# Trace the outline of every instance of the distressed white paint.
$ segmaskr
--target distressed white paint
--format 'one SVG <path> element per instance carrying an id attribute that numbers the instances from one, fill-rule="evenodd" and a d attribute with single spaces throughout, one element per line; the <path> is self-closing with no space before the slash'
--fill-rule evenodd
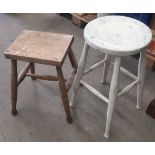
<path id="1" fill-rule="evenodd" d="M 137 80 L 133 82 L 127 86 L 119 93 L 118 92 L 118 97 L 120 97 L 128 92 L 135 86 L 136 86 L 137 83 L 138 85 L 139 80 Z"/>
<path id="2" fill-rule="evenodd" d="M 137 80 L 139 78 L 133 74 L 126 69 L 122 67 L 120 67 L 120 71 L 125 74 L 127 75 L 131 78 L 135 80 Z"/>
<path id="3" fill-rule="evenodd" d="M 103 71 L 103 76 L 101 82 L 101 83 L 105 84 L 103 83 L 106 83 L 107 76 L 110 64 L 111 59 L 111 55 L 107 54 L 105 54 L 105 60 L 106 60 L 104 64 Z"/>
<path id="4" fill-rule="evenodd" d="M 86 63 L 88 53 L 89 47 L 87 43 L 85 42 L 83 50 L 82 55 L 79 61 L 77 73 L 74 80 L 72 88 L 71 92 L 72 91 L 71 101 L 70 102 L 70 106 L 73 107 L 73 105 L 74 105 L 77 93 L 80 82 L 81 78 L 82 80 L 82 75 L 83 75 Z"/>
<path id="5" fill-rule="evenodd" d="M 116 57 L 115 60 L 114 68 L 113 72 L 112 79 L 110 87 L 109 100 L 108 108 L 107 110 L 107 114 L 106 127 L 104 136 L 105 138 L 109 138 L 110 128 L 112 120 L 113 110 L 114 112 L 114 106 L 116 102 L 118 87 L 119 74 L 121 59 L 121 57 Z"/>
<path id="6" fill-rule="evenodd" d="M 109 99 L 104 96 L 94 88 L 85 82 L 81 80 L 80 83 L 80 84 L 86 88 L 95 95 L 108 104 L 109 103 Z"/>
<path id="7" fill-rule="evenodd" d="M 133 87 L 138 83 L 137 94 L 137 108 L 139 109 L 141 106 L 142 97 L 145 71 L 145 63 L 146 63 L 144 50 L 145 51 L 148 44 L 150 43 L 152 36 L 150 29 L 142 23 L 134 19 L 126 17 L 120 16 L 108 16 L 106 17 L 101 17 L 94 20 L 87 24 L 84 30 L 85 45 L 80 59 L 78 68 L 76 76 L 73 84 L 72 91 L 72 95 L 70 105 L 73 106 L 76 96 L 79 85 L 83 75 L 84 75 L 84 70 L 86 63 L 89 46 L 90 46 L 97 50 L 101 52 L 106 53 L 106 59 L 108 63 L 105 63 L 104 67 L 103 76 L 103 82 L 105 82 L 109 66 L 110 57 L 107 55 L 114 55 L 115 59 L 114 68 L 112 78 L 109 95 L 109 99 L 102 95 L 95 89 L 83 81 L 80 83 L 90 91 L 101 99 L 108 103 L 107 115 L 106 126 L 104 137 L 107 138 L 109 137 L 110 129 L 114 107 L 117 97 L 123 95 L 129 91 Z M 138 71 L 138 77 L 131 73 L 127 70 L 120 66 L 122 56 L 131 55 L 137 53 L 141 53 L 140 55 Z M 137 81 L 135 81 L 126 87 L 118 94 L 118 82 L 119 74 L 120 70 L 127 75 Z M 85 71 L 85 74 L 95 69 L 99 65 L 103 63 L 99 62 L 91 67 Z"/>
<path id="8" fill-rule="evenodd" d="M 84 71 L 84 75 L 92 71 L 97 68 L 104 63 L 105 63 L 106 60 L 104 59 L 99 62 L 91 66 L 91 67 Z"/>
<path id="9" fill-rule="evenodd" d="M 145 53 L 143 50 L 140 54 L 139 62 L 138 69 L 138 77 L 139 81 L 137 89 L 137 107 L 136 105 L 137 109 L 141 109 L 142 99 L 143 95 L 143 91 L 144 81 L 145 75 L 146 61 Z"/>
<path id="10" fill-rule="evenodd" d="M 112 15 L 108 16 L 100 17 L 92 21 L 87 24 L 84 30 L 84 37 L 86 41 L 89 45 L 95 49 L 99 50 L 101 52 L 113 55 L 123 56 L 124 55 L 130 55 L 138 53 L 147 47 L 147 46 L 150 42 L 152 37 L 152 34 L 150 30 L 146 25 L 135 19 L 127 17 L 119 16 L 110 16 Z"/>
<path id="11" fill-rule="evenodd" d="M 139 79 L 138 78 L 138 77 L 130 72 L 126 69 L 122 67 L 120 67 L 120 71 L 131 78 L 135 80 Z M 114 63 L 110 63 L 113 64 L 114 66 Z"/>

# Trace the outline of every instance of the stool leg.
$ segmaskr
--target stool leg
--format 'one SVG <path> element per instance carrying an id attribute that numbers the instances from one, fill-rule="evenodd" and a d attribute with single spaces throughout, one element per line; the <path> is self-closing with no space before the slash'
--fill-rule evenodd
<path id="1" fill-rule="evenodd" d="M 65 80 L 63 75 L 62 68 L 60 67 L 56 67 L 58 77 L 59 81 L 59 87 L 62 100 L 64 108 L 66 114 L 66 118 L 68 122 L 68 123 L 72 123 L 72 118 L 70 114 L 69 100 L 68 99 L 67 91 L 65 83 Z"/>
<path id="2" fill-rule="evenodd" d="M 105 84 L 106 82 L 108 72 L 110 64 L 111 59 L 111 55 L 105 54 L 105 58 L 106 60 L 104 64 L 103 71 L 103 76 L 101 82 L 101 83 Z"/>
<path id="3" fill-rule="evenodd" d="M 81 79 L 85 68 L 87 58 L 89 47 L 85 41 L 85 44 L 83 50 L 82 55 L 79 61 L 79 65 L 78 68 L 77 73 L 74 80 L 72 90 L 72 94 L 70 104 L 70 106 L 73 106 L 76 98 L 76 96 L 80 82 Z"/>
<path id="4" fill-rule="evenodd" d="M 116 57 L 115 60 L 114 68 L 112 78 L 110 89 L 109 97 L 109 101 L 110 101 L 108 105 L 107 114 L 106 127 L 104 136 L 105 138 L 109 138 L 110 128 L 112 120 L 113 110 L 114 112 L 114 106 L 116 101 L 118 88 L 119 73 L 120 69 L 121 57 Z"/>
<path id="5" fill-rule="evenodd" d="M 30 63 L 30 68 L 31 74 L 35 74 L 35 67 L 34 63 Z M 36 80 L 36 77 L 31 77 L 32 80 Z"/>
<path id="6" fill-rule="evenodd" d="M 17 61 L 15 60 L 11 60 L 11 93 L 12 107 L 11 113 L 14 115 L 18 114 L 17 113 L 16 107 L 17 101 L 17 77 L 18 79 L 17 74 Z"/>
<path id="7" fill-rule="evenodd" d="M 136 105 L 137 109 L 141 109 L 142 100 L 143 92 L 144 80 L 145 76 L 146 62 L 145 52 L 141 52 L 140 55 L 138 69 L 138 77 L 140 82 L 138 83 L 137 90 L 137 107 Z"/>
<path id="8" fill-rule="evenodd" d="M 73 68 L 77 70 L 78 66 L 75 56 L 72 50 L 72 48 L 68 53 L 69 59 Z"/>

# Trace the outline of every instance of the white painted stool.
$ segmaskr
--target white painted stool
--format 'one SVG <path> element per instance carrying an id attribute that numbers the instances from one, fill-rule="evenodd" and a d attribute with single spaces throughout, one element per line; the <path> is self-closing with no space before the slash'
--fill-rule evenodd
<path id="1" fill-rule="evenodd" d="M 151 40 L 152 36 L 150 29 L 145 25 L 139 21 L 128 17 L 120 16 L 105 16 L 96 19 L 87 24 L 84 30 L 85 45 L 84 46 L 81 58 L 80 59 L 78 68 L 76 76 L 73 84 L 72 91 L 72 95 L 71 99 L 70 106 L 73 106 L 74 104 L 78 88 L 80 83 L 90 91 L 108 104 L 107 114 L 106 127 L 104 137 L 107 138 L 109 137 L 110 128 L 115 104 L 117 98 L 123 95 L 129 91 L 133 87 L 137 84 L 138 85 L 137 90 L 137 109 L 141 108 L 142 95 L 143 91 L 143 87 L 145 71 L 145 65 L 146 61 L 145 56 L 145 51 Z M 83 81 L 80 81 L 84 75 L 95 69 L 101 65 L 104 64 L 102 83 L 105 83 L 110 63 L 111 56 L 115 56 L 114 68 L 112 78 L 109 95 L 109 99 L 104 96 L 95 89 Z M 125 69 L 120 66 L 122 57 L 125 56 L 137 54 L 140 53 L 139 63 L 138 68 L 138 77 L 134 75 Z M 84 71 L 86 63 L 89 47 L 93 48 L 100 52 L 105 53 L 105 59 L 95 64 L 85 71 Z M 118 92 L 119 71 L 121 71 L 129 76 L 135 80 L 134 82 L 125 87 L 122 91 Z"/>

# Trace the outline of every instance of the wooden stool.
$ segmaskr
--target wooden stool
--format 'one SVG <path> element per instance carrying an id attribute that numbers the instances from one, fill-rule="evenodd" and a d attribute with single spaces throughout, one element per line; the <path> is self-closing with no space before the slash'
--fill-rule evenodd
<path id="1" fill-rule="evenodd" d="M 115 104 L 117 99 L 121 96 L 128 92 L 133 87 L 138 83 L 137 94 L 137 108 L 140 109 L 141 107 L 142 96 L 145 71 L 145 51 L 147 47 L 151 40 L 152 36 L 150 29 L 145 25 L 137 20 L 128 17 L 118 16 L 104 16 L 106 17 L 101 17 L 94 20 L 87 24 L 84 30 L 85 45 L 84 46 L 82 55 L 80 59 L 78 68 L 76 76 L 73 85 L 72 91 L 72 95 L 70 105 L 73 106 L 74 104 L 78 88 L 80 83 L 95 95 L 104 101 L 108 104 L 107 114 L 106 127 L 104 137 L 107 138 L 109 137 L 110 128 Z M 82 76 L 92 71 L 98 67 L 104 64 L 102 83 L 105 83 L 110 63 L 111 56 L 115 56 L 114 68 L 112 78 L 109 95 L 109 99 L 104 96 L 94 88 L 83 81 L 80 82 Z M 139 65 L 138 70 L 138 77 L 134 75 L 125 69 L 120 67 L 121 59 L 125 56 L 131 55 L 140 53 Z M 84 71 L 86 63 L 89 47 L 95 48 L 98 52 L 105 53 L 105 59 L 95 64 L 88 69 Z M 131 77 L 131 78 L 136 80 L 122 90 L 122 91 L 118 92 L 119 73 L 121 71 Z"/>
<path id="2" fill-rule="evenodd" d="M 72 119 L 70 113 L 68 97 L 67 92 L 69 91 L 77 69 L 77 65 L 76 60 L 72 51 L 71 46 L 73 42 L 74 37 L 72 35 L 60 34 L 43 32 L 35 31 L 24 30 L 17 38 L 7 50 L 4 54 L 6 58 L 12 59 L 11 60 L 11 71 L 12 69 L 11 78 L 11 88 L 12 110 L 12 114 L 15 115 L 17 114 L 16 106 L 17 100 L 17 89 L 20 84 L 24 79 L 27 76 L 31 77 L 33 81 L 34 80 L 39 79 L 53 81 L 58 81 L 59 83 L 60 92 L 62 100 L 66 114 L 66 116 L 68 123 L 72 123 Z M 44 76 L 35 74 L 35 67 L 34 63 L 44 64 L 49 65 L 56 66 L 57 76 L 44 75 Z M 70 76 L 68 80 L 65 79 L 63 75 L 62 68 L 63 63 L 67 55 L 68 55 L 72 66 L 74 69 Z M 28 62 L 28 63 L 18 76 L 17 69 L 17 60 Z M 30 69 L 30 73 L 28 73 L 29 71 Z"/>

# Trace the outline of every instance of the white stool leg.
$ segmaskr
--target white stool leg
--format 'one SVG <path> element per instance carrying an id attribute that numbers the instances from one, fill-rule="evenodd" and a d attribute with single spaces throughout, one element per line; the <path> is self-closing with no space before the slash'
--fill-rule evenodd
<path id="1" fill-rule="evenodd" d="M 140 55 L 138 69 L 138 77 L 140 82 L 138 83 L 137 90 L 137 107 L 136 105 L 137 109 L 141 109 L 142 100 L 143 92 L 144 80 L 145 76 L 146 62 L 145 52 L 141 52 Z"/>
<path id="2" fill-rule="evenodd" d="M 79 61 L 77 72 L 73 83 L 72 89 L 72 93 L 71 97 L 70 106 L 73 106 L 76 98 L 76 96 L 80 82 L 81 78 L 82 80 L 82 75 L 83 75 L 86 63 L 88 53 L 89 47 L 87 43 L 85 41 L 85 44 L 83 50 L 82 55 Z"/>
<path id="3" fill-rule="evenodd" d="M 108 105 L 107 114 L 106 127 L 104 136 L 105 138 L 109 138 L 110 129 L 112 118 L 113 113 L 114 109 L 115 102 L 116 102 L 118 87 L 119 73 L 120 69 L 121 57 L 116 57 L 115 60 L 114 68 L 112 78 L 110 89 L 109 96 L 109 101 L 110 101 Z"/>
<path id="4" fill-rule="evenodd" d="M 109 68 L 111 59 L 111 55 L 105 54 L 105 58 L 106 60 L 104 64 L 103 71 L 103 76 L 101 82 L 102 83 L 104 83 L 102 84 L 106 83 L 106 80 Z"/>

